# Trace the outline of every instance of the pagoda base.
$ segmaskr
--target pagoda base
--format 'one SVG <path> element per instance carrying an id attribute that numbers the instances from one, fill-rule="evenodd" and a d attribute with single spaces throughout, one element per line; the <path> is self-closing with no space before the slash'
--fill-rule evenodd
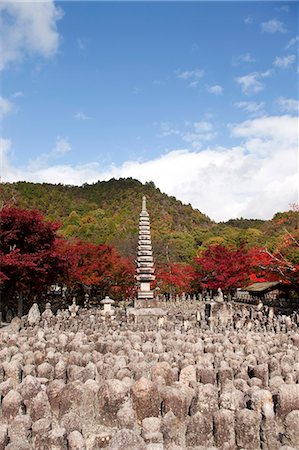
<path id="1" fill-rule="evenodd" d="M 138 309 L 157 308 L 158 306 L 158 302 L 154 299 L 144 299 L 136 298 L 138 299 L 134 299 L 134 308 Z"/>
<path id="2" fill-rule="evenodd" d="M 149 300 L 154 298 L 154 294 L 153 291 L 139 291 L 137 294 L 137 298 L 141 300 Z"/>

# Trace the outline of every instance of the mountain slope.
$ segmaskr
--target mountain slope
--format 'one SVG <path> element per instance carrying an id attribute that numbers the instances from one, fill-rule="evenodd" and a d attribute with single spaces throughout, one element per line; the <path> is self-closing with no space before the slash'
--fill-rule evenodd
<path id="1" fill-rule="evenodd" d="M 248 246 L 265 245 L 272 249 L 278 245 L 287 230 L 291 232 L 297 226 L 298 214 L 293 211 L 276 214 L 271 221 L 243 219 L 232 219 L 225 223 L 215 223 L 202 213 L 163 193 L 151 182 L 143 184 L 134 178 L 114 179 L 89 185 L 74 186 L 28 183 L 30 182 L 4 183 L 0 184 L 2 202 L 13 202 L 17 207 L 38 209 L 49 219 L 61 222 L 60 234 L 68 238 L 75 237 L 96 243 L 108 243 L 117 247 L 120 252 L 127 256 L 135 257 L 137 244 L 139 215 L 141 208 L 142 195 L 146 195 L 148 210 L 150 214 L 152 237 L 156 261 L 161 262 L 190 261 L 200 248 L 205 248 L 212 243 L 236 244 L 244 240 Z"/>
<path id="2" fill-rule="evenodd" d="M 100 182 L 90 185 L 86 184 L 80 187 L 73 186 L 27 183 L 29 182 L 6 183 L 1 185 L 2 197 L 6 202 L 12 199 L 16 206 L 26 208 L 34 208 L 39 210 L 49 219 L 59 220 L 62 224 L 61 233 L 67 237 L 77 237 L 97 243 L 103 242 L 113 244 L 126 255 L 135 255 L 137 240 L 139 216 L 143 194 L 147 197 L 147 205 L 151 220 L 152 233 L 156 254 L 161 254 L 162 260 L 169 258 L 176 260 L 186 260 L 194 255 L 196 244 L 193 234 L 197 230 L 201 230 L 211 226 L 212 222 L 208 217 L 189 205 L 184 205 L 179 201 L 162 193 L 152 182 L 144 184 L 136 180 L 129 178 L 117 180 L 113 179 L 106 182 Z"/>

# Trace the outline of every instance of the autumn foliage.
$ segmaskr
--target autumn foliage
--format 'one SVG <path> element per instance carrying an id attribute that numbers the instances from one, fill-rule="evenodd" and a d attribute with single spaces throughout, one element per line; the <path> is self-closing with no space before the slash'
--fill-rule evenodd
<path id="1" fill-rule="evenodd" d="M 3 283 L 5 288 L 10 291 L 18 290 L 29 291 L 33 288 L 37 291 L 54 282 L 57 278 L 59 273 L 63 271 L 65 266 L 65 259 L 61 256 L 57 250 L 57 241 L 56 232 L 60 225 L 53 223 L 45 222 L 41 214 L 35 210 L 18 209 L 13 207 L 4 207 L 0 212 L 1 243 L 0 252 L 0 282 Z"/>
<path id="2" fill-rule="evenodd" d="M 215 290 L 219 287 L 224 291 L 232 291 L 239 287 L 244 287 L 249 284 L 257 282 L 274 281 L 279 280 L 295 289 L 299 288 L 299 245 L 294 236 L 290 235 L 275 252 L 272 253 L 264 247 L 255 247 L 248 249 L 242 244 L 238 247 L 233 246 L 215 245 L 210 246 L 195 259 L 196 264 L 197 280 L 199 287 Z"/>
<path id="3" fill-rule="evenodd" d="M 278 280 L 274 273 L 272 275 L 269 269 L 271 264 L 271 258 L 267 252 L 265 248 L 258 247 L 254 247 L 248 250 L 248 255 L 250 259 L 250 264 L 249 283 L 263 282 L 272 281 Z"/>
<path id="4" fill-rule="evenodd" d="M 46 292 L 49 286 L 56 283 L 67 286 L 71 289 L 84 285 L 88 287 L 93 287 L 97 294 L 101 296 L 108 294 L 119 298 L 130 295 L 134 287 L 134 266 L 132 262 L 120 256 L 113 247 L 104 244 L 97 245 L 77 240 L 68 241 L 56 235 L 60 224 L 46 222 L 41 214 L 35 210 L 27 210 L 10 207 L 4 207 L 0 212 L 1 241 L 0 258 L 0 282 L 6 294 L 21 291 L 26 294 L 42 292 Z"/>
<path id="5" fill-rule="evenodd" d="M 219 287 L 224 291 L 231 291 L 247 283 L 249 279 L 250 267 L 250 258 L 245 250 L 243 246 L 236 248 L 232 246 L 215 245 L 211 245 L 196 258 L 196 269 L 199 283 L 202 288 L 207 288 L 216 291 Z"/>
<path id="6" fill-rule="evenodd" d="M 286 284 L 295 287 L 293 288 L 299 290 L 299 233 L 297 229 L 293 234 L 287 232 L 277 249 L 271 252 L 267 248 L 263 248 L 256 250 L 259 252 L 259 256 L 257 265 L 262 273 L 269 279 L 279 279 Z"/>
<path id="7" fill-rule="evenodd" d="M 190 293 L 193 289 L 192 285 L 196 277 L 195 271 L 192 265 L 183 263 L 173 263 L 171 264 L 165 264 L 158 267 L 156 272 L 157 282 L 157 287 L 159 287 L 161 293 L 180 294 L 184 292 Z"/>
<path id="8" fill-rule="evenodd" d="M 134 266 L 133 262 L 126 258 L 121 257 L 113 247 L 105 244 L 98 245 L 78 240 L 67 241 L 61 239 L 59 247 L 59 252 L 67 261 L 67 267 L 61 277 L 61 281 L 65 284 L 71 287 L 80 284 L 93 288 L 102 295 L 116 295 L 131 296 L 134 289 Z"/>
<path id="9" fill-rule="evenodd" d="M 49 287 L 54 284 L 67 287 L 70 292 L 83 291 L 88 288 L 97 298 L 108 294 L 116 299 L 133 297 L 136 289 L 134 276 L 135 268 L 133 261 L 119 254 L 115 248 L 106 244 L 97 244 L 73 238 L 68 239 L 58 234 L 59 224 L 45 220 L 41 213 L 36 210 L 21 209 L 11 206 L 4 206 L 0 211 L 1 244 L 0 253 L 0 284 L 5 295 L 10 297 L 18 291 L 29 297 L 34 294 L 46 293 Z M 180 262 L 156 263 L 156 285 L 162 293 L 180 294 L 183 292 L 190 293 L 204 289 L 216 290 L 220 287 L 225 293 L 254 282 L 280 280 L 298 290 L 299 286 L 299 232 L 297 228 L 293 233 L 287 231 L 274 250 L 261 246 L 249 246 L 247 241 L 241 244 L 213 243 L 207 246 L 203 246 L 192 263 Z M 100 217 L 96 220 L 101 221 Z"/>

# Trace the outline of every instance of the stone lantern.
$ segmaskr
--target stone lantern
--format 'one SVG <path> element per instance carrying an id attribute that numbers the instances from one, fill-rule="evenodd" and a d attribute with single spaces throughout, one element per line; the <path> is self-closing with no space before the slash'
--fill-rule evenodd
<path id="1" fill-rule="evenodd" d="M 102 309 L 101 314 L 104 321 L 105 319 L 106 316 L 113 317 L 114 317 L 115 313 L 114 307 L 113 306 L 115 303 L 115 301 L 107 296 L 102 300 L 100 302 L 103 306 L 103 311 Z"/>

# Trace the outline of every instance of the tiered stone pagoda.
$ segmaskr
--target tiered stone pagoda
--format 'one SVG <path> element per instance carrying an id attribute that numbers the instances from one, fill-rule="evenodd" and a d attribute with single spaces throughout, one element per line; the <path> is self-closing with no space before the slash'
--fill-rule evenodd
<path id="1" fill-rule="evenodd" d="M 144 196 L 142 200 L 142 210 L 140 214 L 139 227 L 138 253 L 137 260 L 137 273 L 136 278 L 139 284 L 138 286 L 137 299 L 138 301 L 145 300 L 152 300 L 154 296 L 153 290 L 151 290 L 150 283 L 155 280 L 154 269 L 154 265 L 150 231 L 150 222 L 149 215 L 146 208 L 146 197 Z"/>

